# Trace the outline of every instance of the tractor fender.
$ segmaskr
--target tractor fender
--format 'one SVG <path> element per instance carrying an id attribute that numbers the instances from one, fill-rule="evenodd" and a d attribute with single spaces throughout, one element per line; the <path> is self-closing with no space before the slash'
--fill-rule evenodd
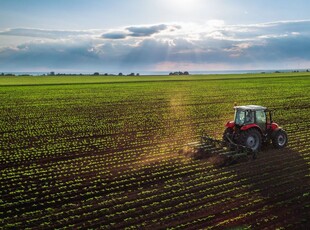
<path id="1" fill-rule="evenodd" d="M 235 124 L 235 122 L 234 121 L 230 121 L 226 123 L 225 127 L 230 128 L 234 128 Z"/>
<path id="2" fill-rule="evenodd" d="M 241 127 L 242 132 L 243 131 L 247 130 L 251 128 L 258 128 L 260 130 L 259 126 L 255 124 L 247 124 L 249 125 L 245 125 Z"/>
<path id="3" fill-rule="evenodd" d="M 261 135 L 263 136 L 263 133 L 261 129 L 258 125 L 254 124 L 247 124 L 249 125 L 245 125 L 241 127 L 241 130 L 244 131 L 248 130 L 253 128 L 258 130 Z"/>
<path id="4" fill-rule="evenodd" d="M 278 131 L 282 130 L 285 131 L 280 127 L 278 126 L 276 129 L 272 130 L 271 137 L 273 138 Z"/>
<path id="5" fill-rule="evenodd" d="M 270 124 L 268 124 L 268 128 L 272 130 L 273 132 L 279 130 L 277 129 L 281 129 L 281 128 L 277 123 L 273 122 Z"/>

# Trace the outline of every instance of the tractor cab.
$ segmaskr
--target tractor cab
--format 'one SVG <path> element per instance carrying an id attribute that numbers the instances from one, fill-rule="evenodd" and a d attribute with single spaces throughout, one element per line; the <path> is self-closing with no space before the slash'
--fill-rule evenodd
<path id="1" fill-rule="evenodd" d="M 234 124 L 240 127 L 247 125 L 256 124 L 262 132 L 266 131 L 267 127 L 267 117 L 268 113 L 269 113 L 269 123 L 270 125 L 271 116 L 270 118 L 271 112 L 270 114 L 266 107 L 251 105 L 249 106 L 236 106 L 234 107 L 235 111 L 235 115 Z"/>

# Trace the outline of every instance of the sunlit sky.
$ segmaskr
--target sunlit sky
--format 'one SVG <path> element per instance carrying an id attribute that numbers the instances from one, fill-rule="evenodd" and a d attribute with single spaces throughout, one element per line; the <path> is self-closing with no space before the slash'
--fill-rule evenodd
<path id="1" fill-rule="evenodd" d="M 259 0 L 255 1 L 243 0 L 0 0 L 0 72 L 18 71 L 41 72 L 47 71 L 64 72 L 120 72 L 175 71 L 253 70 L 294 69 L 310 68 L 310 1 L 302 0 Z"/>

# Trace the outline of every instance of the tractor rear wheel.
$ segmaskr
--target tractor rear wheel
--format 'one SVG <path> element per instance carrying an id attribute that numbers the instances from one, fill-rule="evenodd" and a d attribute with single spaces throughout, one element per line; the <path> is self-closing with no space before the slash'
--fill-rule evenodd
<path id="1" fill-rule="evenodd" d="M 280 149 L 285 147 L 288 141 L 287 135 L 285 131 L 283 129 L 279 129 L 281 130 L 275 131 L 275 132 L 272 136 L 272 143 L 275 148 Z"/>
<path id="2" fill-rule="evenodd" d="M 262 139 L 261 135 L 259 131 L 255 129 L 249 129 L 247 130 L 242 132 L 240 138 L 240 143 L 245 146 L 251 149 L 252 149 L 253 152 L 257 152 L 260 150 L 262 143 Z"/>

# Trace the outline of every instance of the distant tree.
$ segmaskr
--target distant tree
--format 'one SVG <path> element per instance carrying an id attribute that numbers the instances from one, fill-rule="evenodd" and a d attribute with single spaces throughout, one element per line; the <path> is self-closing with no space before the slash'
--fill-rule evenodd
<path id="1" fill-rule="evenodd" d="M 308 68 L 306 71 L 307 72 L 309 72 Z"/>
<path id="2" fill-rule="evenodd" d="M 140 76 L 139 72 L 138 74 L 137 72 L 136 76 Z"/>
<path id="3" fill-rule="evenodd" d="M 135 73 L 131 73 L 126 76 L 135 76 Z"/>
<path id="4" fill-rule="evenodd" d="M 175 72 L 170 72 L 169 75 L 189 75 L 189 72 L 188 71 L 182 72 L 183 71 L 179 71 Z"/>
<path id="5" fill-rule="evenodd" d="M 55 74 L 55 72 L 53 71 L 49 73 L 51 74 L 49 75 L 54 76 Z"/>
<path id="6" fill-rule="evenodd" d="M 108 76 L 108 73 L 105 73 L 104 76 Z"/>
<path id="7" fill-rule="evenodd" d="M 118 76 L 123 76 L 123 74 L 121 73 L 119 73 Z"/>
<path id="8" fill-rule="evenodd" d="M 1 76 L 4 76 L 4 73 L 2 71 Z"/>
<path id="9" fill-rule="evenodd" d="M 96 72 L 92 75 L 96 76 L 99 76 L 99 72 Z"/>

